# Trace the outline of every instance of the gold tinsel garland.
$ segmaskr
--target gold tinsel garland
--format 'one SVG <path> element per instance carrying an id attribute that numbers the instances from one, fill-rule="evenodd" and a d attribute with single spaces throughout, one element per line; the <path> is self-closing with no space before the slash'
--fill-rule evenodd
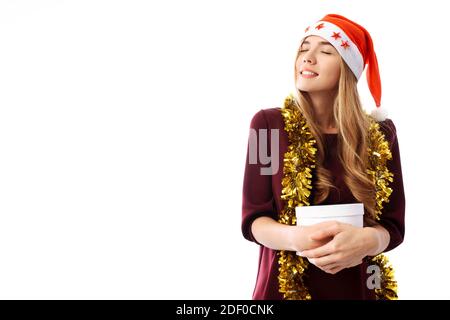
<path id="1" fill-rule="evenodd" d="M 387 142 L 384 138 L 384 134 L 380 132 L 378 123 L 372 120 L 369 128 L 370 135 L 368 151 L 369 155 L 369 168 L 367 172 L 372 179 L 376 189 L 376 207 L 375 205 L 376 220 L 379 220 L 383 207 L 383 202 L 389 202 L 389 197 L 393 190 L 388 186 L 389 182 L 393 182 L 393 174 L 386 167 L 387 160 L 393 159 Z"/>
<path id="2" fill-rule="evenodd" d="M 284 106 L 281 110 L 289 140 L 288 149 L 284 156 L 284 167 L 282 183 L 282 193 L 281 198 L 285 204 L 278 220 L 281 224 L 296 225 L 295 207 L 300 206 L 310 206 L 309 199 L 311 192 L 312 169 L 315 168 L 316 141 L 310 131 L 306 120 L 295 105 L 295 100 L 292 93 L 285 99 Z M 393 190 L 387 186 L 393 181 L 393 175 L 386 166 L 387 160 L 392 159 L 388 144 L 379 128 L 379 124 L 371 118 L 369 133 L 369 168 L 367 172 L 371 177 L 376 189 L 376 217 L 378 221 L 383 207 L 383 202 L 389 202 L 388 198 Z M 312 298 L 305 284 L 304 279 L 309 262 L 304 258 L 291 251 L 280 250 L 278 254 L 279 272 L 279 290 L 283 295 L 283 299 L 294 300 L 308 300 Z M 367 262 L 377 265 L 381 273 L 380 289 L 374 289 L 378 300 L 397 299 L 397 284 L 394 278 L 393 270 L 384 254 L 380 254 L 372 258 L 366 257 Z"/>

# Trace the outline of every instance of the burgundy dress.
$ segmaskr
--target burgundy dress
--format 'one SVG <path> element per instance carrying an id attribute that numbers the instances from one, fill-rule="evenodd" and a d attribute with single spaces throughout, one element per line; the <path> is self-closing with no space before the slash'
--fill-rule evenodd
<path id="1" fill-rule="evenodd" d="M 260 169 L 271 165 L 262 165 L 259 160 L 254 164 L 249 163 L 249 153 L 247 147 L 247 154 L 243 185 L 242 214 L 242 222 L 241 226 L 243 235 L 247 240 L 252 241 L 259 245 L 259 262 L 256 283 L 252 298 L 256 300 L 267 299 L 279 300 L 284 298 L 279 291 L 278 276 L 278 260 L 277 251 L 266 247 L 257 242 L 251 233 L 251 223 L 260 216 L 269 216 L 276 220 L 284 205 L 281 199 L 284 155 L 289 144 L 288 136 L 284 128 L 284 122 L 280 107 L 259 110 L 252 118 L 250 127 L 254 129 L 268 129 L 268 154 L 271 154 L 270 145 L 270 129 L 279 129 L 279 168 L 276 174 L 270 175 L 260 175 Z M 375 292 L 367 287 L 366 282 L 369 276 L 365 262 L 357 266 L 345 269 L 333 275 L 325 272 L 309 263 L 305 282 L 313 299 L 375 299 Z M 402 243 L 404 236 L 404 226 L 405 200 L 402 176 L 400 156 L 395 124 L 389 119 L 379 122 L 380 128 L 389 144 L 393 159 L 387 162 L 388 169 L 394 174 L 393 181 L 389 185 L 393 190 L 388 203 L 384 203 L 380 223 L 390 233 L 390 242 L 384 252 L 390 251 Z M 358 202 L 347 187 L 341 177 L 342 168 L 336 156 L 337 134 L 325 134 L 327 154 L 324 166 L 332 172 L 335 186 L 340 190 L 331 189 L 329 195 L 323 204 L 342 204 Z M 309 198 L 314 198 L 314 187 Z M 313 170 L 313 184 L 315 175 Z"/>

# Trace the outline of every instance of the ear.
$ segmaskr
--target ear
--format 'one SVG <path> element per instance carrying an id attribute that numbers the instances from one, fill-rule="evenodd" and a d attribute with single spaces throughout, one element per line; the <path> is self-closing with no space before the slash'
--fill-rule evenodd
<path id="1" fill-rule="evenodd" d="M 371 112 L 371 116 L 378 122 L 383 121 L 387 118 L 388 114 L 387 109 L 383 107 L 377 107 Z"/>

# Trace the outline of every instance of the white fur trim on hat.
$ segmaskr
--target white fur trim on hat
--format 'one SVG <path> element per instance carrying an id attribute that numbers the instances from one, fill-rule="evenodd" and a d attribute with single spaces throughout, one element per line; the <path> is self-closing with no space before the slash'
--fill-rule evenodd
<path id="1" fill-rule="evenodd" d="M 383 121 L 387 118 L 388 114 L 388 112 L 386 108 L 379 106 L 381 107 L 376 107 L 373 111 L 372 109 L 371 116 L 378 122 Z"/>

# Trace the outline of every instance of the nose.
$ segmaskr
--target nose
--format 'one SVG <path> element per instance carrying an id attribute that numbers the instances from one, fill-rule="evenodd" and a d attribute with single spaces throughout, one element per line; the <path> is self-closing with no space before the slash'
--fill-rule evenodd
<path id="1" fill-rule="evenodd" d="M 313 50 L 308 50 L 304 55 L 302 60 L 304 60 L 301 62 L 305 63 L 309 63 L 313 64 L 315 62 L 315 58 L 314 54 L 315 54 Z"/>
<path id="2" fill-rule="evenodd" d="M 307 62 L 309 63 L 313 63 L 313 60 L 311 56 L 307 55 L 306 54 L 303 58 L 303 63 L 307 63 Z"/>

